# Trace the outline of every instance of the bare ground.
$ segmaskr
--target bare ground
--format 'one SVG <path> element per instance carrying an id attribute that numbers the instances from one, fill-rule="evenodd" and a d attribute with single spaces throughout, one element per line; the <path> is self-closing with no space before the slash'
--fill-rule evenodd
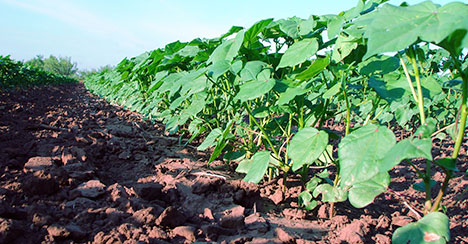
<path id="1" fill-rule="evenodd" d="M 162 125 L 142 120 L 141 116 L 111 104 L 87 92 L 81 83 L 33 88 L 26 90 L 0 91 L 0 243 L 257 243 L 390 243 L 393 230 L 419 218 L 411 209 L 420 208 L 424 195 L 410 187 L 416 180 L 414 170 L 403 163 L 391 171 L 392 182 L 388 191 L 378 196 L 372 204 L 363 209 L 355 209 L 347 203 L 338 203 L 336 217 L 327 219 L 328 204 L 323 204 L 313 211 L 305 211 L 297 206 L 297 196 L 301 189 L 299 177 L 291 176 L 285 183 L 281 178 L 259 186 L 241 181 L 242 176 L 232 172 L 234 166 L 215 161 L 212 168 L 206 168 L 207 154 L 194 150 L 197 144 L 181 147 L 177 137 L 165 135 Z M 450 219 L 451 243 L 468 243 L 468 193 L 464 192 L 468 185 L 468 179 L 462 175 L 467 170 L 466 141 L 460 157 L 460 171 L 451 182 L 449 191 L 443 201 Z M 453 144 L 449 141 L 435 141 L 433 153 L 436 158 L 449 155 Z M 434 175 L 438 182 L 443 181 L 443 175 L 436 171 Z M 281 191 L 283 184 L 289 188 L 286 192 Z"/>

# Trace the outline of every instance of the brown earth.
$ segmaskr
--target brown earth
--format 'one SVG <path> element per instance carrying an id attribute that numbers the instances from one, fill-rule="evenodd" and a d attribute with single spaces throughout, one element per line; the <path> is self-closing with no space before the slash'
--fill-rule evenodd
<path id="1" fill-rule="evenodd" d="M 378 196 L 372 204 L 363 209 L 355 209 L 347 202 L 336 204 L 337 214 L 331 219 L 327 218 L 328 205 L 324 204 L 313 211 L 305 211 L 297 206 L 297 196 L 301 189 L 300 179 L 294 175 L 285 182 L 280 178 L 259 186 L 241 181 L 242 176 L 232 172 L 234 166 L 215 161 L 210 169 L 206 167 L 207 154 L 195 151 L 196 144 L 182 147 L 177 137 L 165 134 L 161 125 L 142 120 L 141 116 L 110 104 L 86 91 L 82 84 L 69 84 L 0 92 L 0 243 L 244 243 L 390 243 L 392 232 L 398 227 L 417 220 L 417 215 L 409 209 L 420 207 L 424 196 L 410 187 L 416 180 L 414 170 L 404 163 L 392 170 L 392 182 L 388 191 Z M 468 179 L 462 175 L 467 169 L 466 147 L 463 147 L 459 163 L 461 172 L 457 173 L 443 202 L 450 218 L 451 243 L 468 243 L 468 193 L 462 191 L 468 187 Z M 435 140 L 434 157 L 449 155 L 453 143 Z M 437 181 L 442 181 L 442 174 L 436 171 L 434 175 Z M 285 193 L 281 191 L 283 184 L 289 187 Z"/>

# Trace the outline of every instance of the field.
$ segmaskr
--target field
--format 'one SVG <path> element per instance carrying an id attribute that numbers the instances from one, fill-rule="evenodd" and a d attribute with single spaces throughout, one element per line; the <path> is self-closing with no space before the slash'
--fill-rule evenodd
<path id="1" fill-rule="evenodd" d="M 307 19 L 296 18 L 261 20 L 249 28 L 235 26 L 218 38 L 176 42 L 132 58 L 125 58 L 115 67 L 90 76 L 80 83 L 17 89 L 18 72 L 9 72 L 13 66 L 1 66 L 13 84 L 3 81 L 2 102 L 2 158 L 6 163 L 1 183 L 5 185 L 3 225 L 6 241 L 22 238 L 26 241 L 101 242 L 135 241 L 161 243 L 167 242 L 288 243 L 453 243 L 466 242 L 468 172 L 466 138 L 468 82 L 468 5 L 456 2 L 441 6 L 428 1 L 412 6 L 379 5 L 379 1 L 367 1 L 337 15 L 311 16 Z M 20 226 L 29 226 L 35 235 L 22 236 L 27 230 Z"/>

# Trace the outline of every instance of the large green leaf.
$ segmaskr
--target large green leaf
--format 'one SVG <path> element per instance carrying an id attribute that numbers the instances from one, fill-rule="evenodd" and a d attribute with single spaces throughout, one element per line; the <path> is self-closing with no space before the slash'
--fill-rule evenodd
<path id="1" fill-rule="evenodd" d="M 372 179 L 356 184 L 350 189 L 348 197 L 350 202 L 354 207 L 358 208 L 362 208 L 370 204 L 374 199 L 378 195 L 386 190 L 390 182 L 390 177 L 388 173 L 384 172 L 376 175 Z"/>
<path id="2" fill-rule="evenodd" d="M 311 127 L 307 127 L 300 130 L 292 139 L 289 147 L 288 154 L 293 161 L 292 170 L 295 171 L 299 169 L 304 165 L 311 164 L 320 157 L 322 153 L 325 149 L 328 143 L 328 135 L 326 132 L 317 130 L 317 129 Z"/>
<path id="3" fill-rule="evenodd" d="M 217 129 L 212 130 L 205 139 L 202 144 L 200 144 L 197 148 L 197 150 L 202 151 L 203 151 L 210 147 L 214 145 L 216 140 L 223 134 L 223 131 L 219 128 L 215 128 Z"/>
<path id="4" fill-rule="evenodd" d="M 322 199 L 320 199 L 324 202 L 342 202 L 346 200 L 348 196 L 348 192 L 343 188 L 339 187 L 334 187 L 331 185 L 326 183 L 324 184 L 319 185 L 314 189 L 313 193 L 313 197 L 318 197 L 321 193 L 322 195 Z"/>
<path id="5" fill-rule="evenodd" d="M 277 68 L 287 67 L 296 65 L 302 63 L 311 57 L 317 52 L 318 48 L 318 41 L 314 38 L 308 38 L 297 42 L 290 46 L 283 55 Z"/>
<path id="6" fill-rule="evenodd" d="M 212 64 L 212 65 L 208 67 L 208 74 L 212 76 L 215 81 L 219 76 L 220 76 L 227 72 L 229 69 L 230 71 L 231 66 L 230 62 L 226 60 L 222 60 Z"/>
<path id="7" fill-rule="evenodd" d="M 386 52 L 397 51 L 404 49 L 419 39 L 424 41 L 438 43 L 446 38 L 455 31 L 461 29 L 468 30 L 468 5 L 458 2 L 453 2 L 441 7 L 429 1 L 426 1 L 416 5 L 405 7 L 399 7 L 387 4 L 373 14 L 372 20 L 366 28 L 365 37 L 368 38 L 368 47 L 365 59 L 375 54 Z M 461 46 L 467 47 L 468 39 L 466 36 Z M 466 32 L 459 33 L 465 35 Z"/>
<path id="8" fill-rule="evenodd" d="M 392 169 L 395 165 L 399 164 L 402 160 L 416 158 L 420 157 L 425 158 L 432 161 L 432 156 L 431 152 L 432 146 L 432 142 L 431 138 L 417 139 L 405 139 L 399 142 L 390 149 L 386 154 L 382 162 L 381 168 L 381 172 L 385 172 Z"/>
<path id="9" fill-rule="evenodd" d="M 262 151 L 258 152 L 253 155 L 251 165 L 247 174 L 244 178 L 243 180 L 247 182 L 251 182 L 256 184 L 259 183 L 265 174 L 269 164 L 270 160 L 270 152 L 268 151 Z"/>
<path id="10" fill-rule="evenodd" d="M 428 214 L 421 219 L 415 223 L 411 223 L 397 229 L 394 233 L 392 237 L 392 243 L 399 244 L 413 243 L 428 244 L 443 244 L 450 240 L 449 219 L 445 214 L 438 212 L 433 212 Z"/>
<path id="11" fill-rule="evenodd" d="M 250 61 L 246 63 L 244 68 L 240 71 L 241 80 L 245 82 L 246 81 L 255 80 L 257 76 L 267 64 L 261 61 Z"/>
<path id="12" fill-rule="evenodd" d="M 273 18 L 268 18 L 270 19 L 265 19 L 258 22 L 257 22 L 245 32 L 244 42 L 244 46 L 247 47 L 254 42 L 258 40 L 258 34 L 260 34 L 273 20 Z"/>
<path id="13" fill-rule="evenodd" d="M 234 59 L 235 55 L 236 57 L 244 39 L 244 35 L 245 31 L 240 31 L 236 36 L 235 38 L 228 40 L 224 42 L 215 49 L 209 58 L 206 64 L 215 63 L 222 60 L 226 60 L 230 62 Z"/>
<path id="14" fill-rule="evenodd" d="M 235 97 L 237 99 L 241 100 L 241 102 L 247 101 L 248 100 L 252 100 L 257 98 L 260 97 L 268 92 L 274 87 L 276 83 L 274 79 L 270 79 L 267 81 L 261 81 L 257 80 L 248 82 L 240 86 L 240 89 L 238 93 Z"/>
<path id="15" fill-rule="evenodd" d="M 208 93 L 202 92 L 198 93 L 193 95 L 189 106 L 185 109 L 185 113 L 190 114 L 188 115 L 194 116 L 200 112 L 201 111 L 202 111 L 206 104 L 206 100 L 207 94 Z"/>
<path id="16" fill-rule="evenodd" d="M 341 185 L 349 186 L 369 180 L 382 171 L 382 160 L 388 151 L 392 148 L 396 141 L 393 132 L 386 127 L 372 124 L 369 124 L 354 131 L 342 139 L 339 145 L 339 149 L 338 154 L 340 162 Z"/>
<path id="17" fill-rule="evenodd" d="M 324 58 L 322 58 L 316 59 L 308 68 L 296 76 L 296 79 L 301 80 L 301 81 L 308 80 L 314 77 L 324 70 L 329 64 L 330 62 L 330 60 L 328 56 Z"/>
<path id="18" fill-rule="evenodd" d="M 300 95 L 304 94 L 308 91 L 307 90 L 301 87 L 288 87 L 285 92 L 281 93 L 278 100 L 277 99 L 277 104 L 280 105 L 280 106 L 288 103 L 297 96 Z"/>

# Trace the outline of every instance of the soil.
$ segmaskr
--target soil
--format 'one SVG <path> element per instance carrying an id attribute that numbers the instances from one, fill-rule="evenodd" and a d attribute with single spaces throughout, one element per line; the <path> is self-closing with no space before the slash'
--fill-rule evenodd
<path id="1" fill-rule="evenodd" d="M 233 172 L 234 166 L 216 160 L 209 169 L 206 164 L 209 153 L 197 152 L 195 143 L 184 147 L 177 136 L 165 134 L 163 125 L 143 120 L 141 116 L 110 103 L 89 93 L 82 84 L 52 85 L 21 90 L 0 91 L 0 243 L 257 243 L 390 243 L 392 233 L 396 228 L 417 220 L 418 216 L 411 209 L 420 207 L 425 196 L 411 187 L 417 180 L 415 170 L 403 163 L 391 170 L 392 180 L 389 190 L 379 195 L 371 205 L 362 209 L 356 209 L 346 202 L 336 204 L 336 216 L 328 219 L 328 204 L 322 204 L 313 211 L 307 211 L 298 207 L 297 198 L 301 185 L 299 178 L 293 175 L 284 182 L 281 178 L 259 185 L 242 182 L 242 176 Z M 450 219 L 451 243 L 468 243 L 468 193 L 463 191 L 468 187 L 466 145 L 464 143 L 458 163 L 460 170 L 450 184 L 450 188 L 443 201 Z M 453 142 L 435 139 L 433 151 L 435 158 L 450 155 Z M 440 183 L 443 179 L 443 174 L 434 170 L 434 179 Z M 283 185 L 288 189 L 283 193 Z"/>

